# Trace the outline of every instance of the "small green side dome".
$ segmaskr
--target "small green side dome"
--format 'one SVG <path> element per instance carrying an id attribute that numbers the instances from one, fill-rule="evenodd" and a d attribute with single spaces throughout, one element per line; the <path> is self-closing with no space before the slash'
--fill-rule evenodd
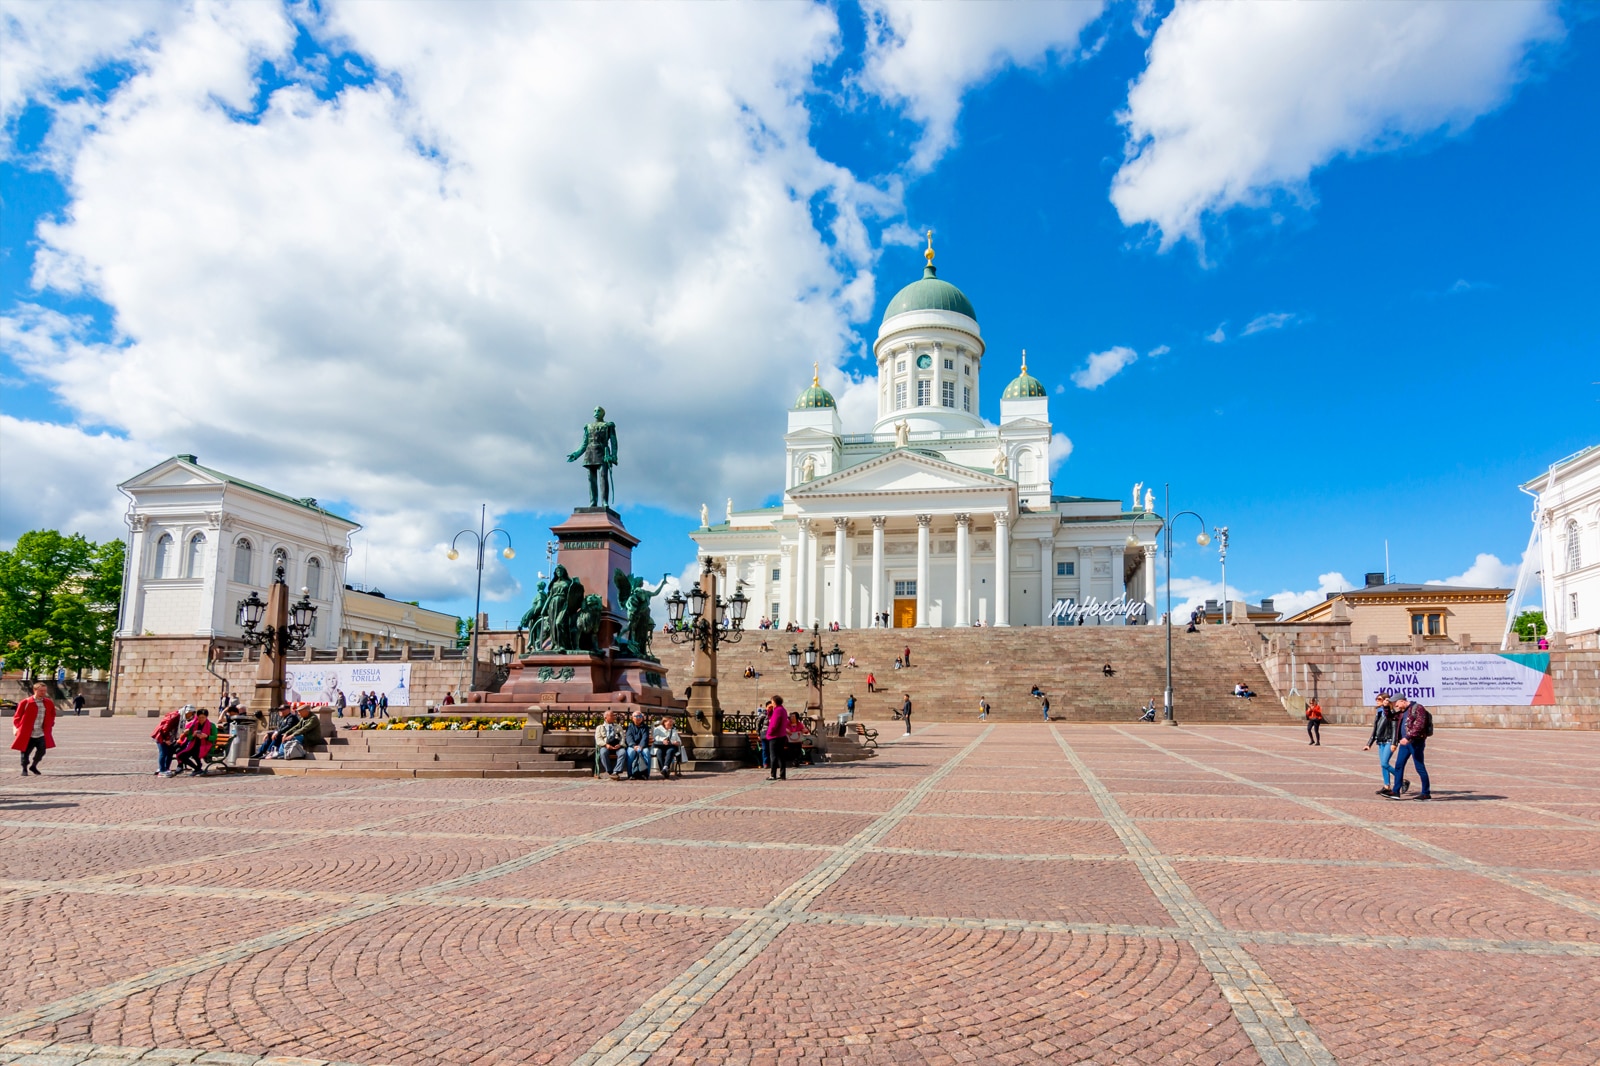
<path id="1" fill-rule="evenodd" d="M 1009 383 L 1002 394 L 1002 399 L 1033 398 L 1042 398 L 1048 396 L 1045 388 L 1041 382 L 1027 373 L 1026 354 L 1024 350 L 1022 360 L 1021 373 Z"/>
<path id="2" fill-rule="evenodd" d="M 794 406 L 795 410 L 835 408 L 836 404 L 834 397 L 825 389 L 820 386 L 818 371 L 818 366 L 814 364 L 813 384 L 803 391 L 799 396 Z"/>
<path id="3" fill-rule="evenodd" d="M 924 310 L 939 310 L 959 313 L 976 321 L 976 312 L 970 301 L 960 289 L 936 276 L 936 269 L 930 262 L 925 268 L 923 277 L 902 288 L 890 302 L 883 316 L 883 322 L 902 313 Z"/>

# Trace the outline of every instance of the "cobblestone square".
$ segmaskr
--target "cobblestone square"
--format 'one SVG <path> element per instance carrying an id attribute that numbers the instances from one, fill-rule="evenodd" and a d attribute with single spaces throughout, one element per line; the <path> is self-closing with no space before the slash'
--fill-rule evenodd
<path id="1" fill-rule="evenodd" d="M 625 1063 L 1599 1063 L 1600 1051 L 1600 734 L 1441 729 L 1427 750 L 1435 801 L 1384 801 L 1364 730 L 1328 726 L 1316 748 L 1296 728 L 935 724 L 885 741 L 876 760 L 793 769 L 784 783 L 753 770 L 663 782 L 224 777 L 155 779 L 145 720 L 65 719 L 41 777 L 0 782 L 0 926 L 10 947 L 0 963 L 0 1064 L 43 1066 L 141 1061 L 228 1064 Z"/>

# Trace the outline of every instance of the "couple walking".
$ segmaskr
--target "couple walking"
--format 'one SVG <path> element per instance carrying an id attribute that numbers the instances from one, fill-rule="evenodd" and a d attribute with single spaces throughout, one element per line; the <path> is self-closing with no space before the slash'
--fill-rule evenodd
<path id="1" fill-rule="evenodd" d="M 1381 693 L 1376 699 L 1374 724 L 1365 750 L 1378 745 L 1383 784 L 1376 794 L 1391 799 L 1400 800 L 1411 784 L 1403 777 L 1407 761 L 1414 763 L 1421 782 L 1421 790 L 1414 799 L 1431 800 L 1430 782 L 1424 759 L 1427 739 L 1434 733 L 1431 714 L 1426 707 L 1405 697 L 1392 698 Z"/>

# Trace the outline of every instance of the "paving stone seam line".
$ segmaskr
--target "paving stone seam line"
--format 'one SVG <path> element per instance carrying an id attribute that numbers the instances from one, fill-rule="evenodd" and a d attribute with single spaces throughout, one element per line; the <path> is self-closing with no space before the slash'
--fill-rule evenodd
<path id="1" fill-rule="evenodd" d="M 1256 782 L 1227 770 L 1211 767 L 1196 759 L 1114 727 L 1114 731 L 1134 739 L 1167 756 L 1298 804 L 1326 813 L 1349 826 L 1360 828 L 1414 851 L 1430 856 L 1445 868 L 1486 877 L 1594 919 L 1600 920 L 1600 904 L 1571 893 L 1472 859 L 1402 832 L 1309 798 L 1299 796 L 1277 786 Z"/>
<path id="2" fill-rule="evenodd" d="M 1235 930 L 1230 934 L 1245 942 L 1507 954 L 1585 956 L 1600 957 L 1600 943 L 1580 941 L 1508 940 L 1489 938 L 1410 936 L 1387 934 L 1339 934 L 1266 930 Z M 1174 927 L 1048 920 L 822 912 L 808 911 L 792 916 L 795 922 L 819 925 L 886 926 L 937 929 L 973 929 L 1050 934 L 1112 935 L 1143 938 L 1188 939 L 1192 931 Z M 745 922 L 763 915 L 765 908 L 643 902 L 626 900 L 564 899 L 541 897 L 485 897 L 449 895 L 430 898 L 425 904 L 403 901 L 399 905 L 421 905 L 467 909 L 660 914 L 670 916 Z M 155 885 L 121 893 L 105 888 L 99 893 L 167 898 L 182 897 L 282 902 L 323 902 L 345 905 L 388 901 L 384 894 L 302 890 L 284 890 Z"/>
<path id="3" fill-rule="evenodd" d="M 1575 822 L 1576 826 L 1507 826 L 1473 823 L 1466 828 L 1531 828 L 1572 830 L 1586 828 L 1600 828 L 1600 821 L 1550 810 L 1537 806 L 1507 799 L 1491 800 L 1495 805 Z M 1251 752 L 1319 767 L 1326 770 L 1332 770 L 1342 775 L 1353 775 L 1376 779 L 1371 773 L 1338 766 L 1330 767 L 1298 755 L 1272 752 L 1218 735 L 1212 738 L 1219 742 L 1229 744 Z M 1509 775 L 1516 781 L 1528 781 L 1528 777 L 1517 775 Z M 1536 779 L 1548 787 L 1551 783 L 1544 779 Z"/>
<path id="4" fill-rule="evenodd" d="M 228 947 L 205 952 L 185 960 L 0 1018 L 0 1040 L 42 1025 L 57 1022 L 183 978 L 321 933 L 339 928 L 404 903 L 429 901 L 430 897 L 524 869 L 553 856 L 622 831 L 762 787 L 756 784 L 739 786 L 552 844 L 511 860 L 429 885 L 343 908 L 320 918 L 294 924 Z"/>
<path id="5" fill-rule="evenodd" d="M 1336 1066 L 1336 1061 L 1301 1014 L 1260 965 L 1208 909 L 1069 744 L 1059 728 L 1050 728 L 1061 750 L 1127 848 L 1152 892 L 1185 933 L 1266 1066 L 1313 1064 L 1317 1066 Z"/>
<path id="6" fill-rule="evenodd" d="M 354 1063 L 270 1055 L 262 1056 L 211 1051 L 206 1049 L 176 1049 L 36 1041 L 13 1041 L 0 1045 L 0 1064 L 16 1062 L 21 1066 L 98 1066 L 115 1063 L 173 1064 L 194 1063 L 198 1066 L 360 1066 Z"/>
<path id="7" fill-rule="evenodd" d="M 924 777 L 894 805 L 797 881 L 778 893 L 761 913 L 727 935 L 702 958 L 660 989 L 574 1061 L 573 1066 L 614 1066 L 643 1063 L 725 985 L 741 972 L 828 887 L 837 882 L 870 847 L 885 836 L 932 792 L 933 788 L 984 742 L 995 728 L 992 724 L 954 755 Z"/>

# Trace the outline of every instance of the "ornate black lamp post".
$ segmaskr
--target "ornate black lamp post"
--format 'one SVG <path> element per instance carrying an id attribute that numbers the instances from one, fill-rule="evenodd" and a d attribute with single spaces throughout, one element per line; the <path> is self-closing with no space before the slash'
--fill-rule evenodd
<path id="1" fill-rule="evenodd" d="M 744 635 L 743 627 L 750 601 L 737 586 L 732 597 L 725 600 L 717 595 L 716 585 L 717 575 L 710 557 L 703 557 L 700 582 L 691 588 L 687 597 L 677 590 L 667 598 L 670 638 L 674 644 L 691 644 L 694 649 L 693 677 L 686 710 L 697 759 L 714 759 L 721 732 L 721 709 L 717 691 L 717 649 L 724 644 L 739 643 Z"/>
<path id="2" fill-rule="evenodd" d="M 288 652 L 305 649 L 317 609 L 309 600 L 309 590 L 302 588 L 302 598 L 291 606 L 283 566 L 278 566 L 266 602 L 254 591 L 237 605 L 236 616 L 245 643 L 262 649 L 250 709 L 268 713 L 281 704 L 284 690 L 284 657 Z"/>
<path id="3" fill-rule="evenodd" d="M 787 654 L 792 680 L 805 682 L 808 688 L 807 710 L 815 713 L 817 720 L 816 734 L 822 734 L 823 708 L 823 686 L 825 681 L 836 681 L 840 677 L 843 654 L 836 641 L 831 650 L 823 651 L 820 626 L 813 626 L 806 649 L 800 649 L 796 643 Z"/>
<path id="4" fill-rule="evenodd" d="M 503 683 L 509 675 L 509 667 L 515 655 L 515 650 L 507 643 L 500 648 L 491 651 L 491 660 L 496 670 L 496 677 L 497 683 Z"/>
<path id="5" fill-rule="evenodd" d="M 471 643 L 468 692 L 473 691 L 475 687 L 481 602 L 481 589 L 487 539 L 498 532 L 506 539 L 506 546 L 501 553 L 504 558 L 509 560 L 515 557 L 509 534 L 498 527 L 486 530 L 486 503 L 480 511 L 480 526 L 478 530 L 466 529 L 458 532 L 452 540 L 447 557 L 453 561 L 459 558 L 460 554 L 456 547 L 457 541 L 463 536 L 475 537 L 476 555 L 476 581 L 475 604 L 471 627 Z"/>

